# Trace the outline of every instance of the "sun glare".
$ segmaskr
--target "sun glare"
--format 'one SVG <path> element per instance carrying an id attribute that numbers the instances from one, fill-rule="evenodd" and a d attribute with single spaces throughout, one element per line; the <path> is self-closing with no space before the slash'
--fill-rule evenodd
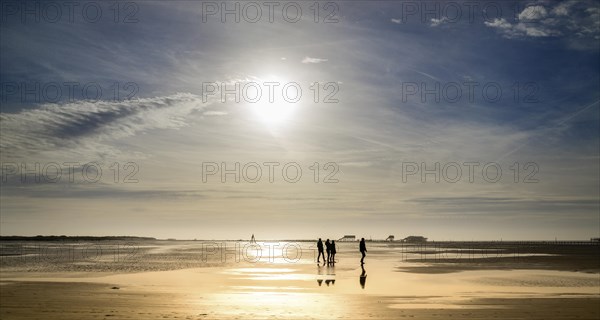
<path id="1" fill-rule="evenodd" d="M 270 126 L 282 125 L 291 119 L 299 103 L 302 92 L 298 85 L 291 82 L 287 82 L 280 77 L 271 75 L 260 80 L 257 85 L 249 88 L 246 93 L 251 99 L 259 101 L 249 103 L 250 107 L 257 118 L 262 122 Z M 259 96 L 261 99 L 254 99 Z"/>
<path id="2" fill-rule="evenodd" d="M 264 103 L 260 103 L 253 106 L 253 111 L 259 119 L 267 124 L 272 125 L 276 125 L 281 124 L 287 121 L 291 116 L 293 112 L 294 106 L 293 104 L 284 102 L 282 103 L 272 103 L 266 102 Z"/>

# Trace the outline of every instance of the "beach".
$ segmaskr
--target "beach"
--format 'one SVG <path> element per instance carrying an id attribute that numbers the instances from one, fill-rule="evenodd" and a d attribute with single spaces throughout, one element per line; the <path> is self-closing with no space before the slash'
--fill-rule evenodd
<path id="1" fill-rule="evenodd" d="M 411 246 L 378 242 L 367 242 L 369 252 L 361 268 L 357 243 L 338 243 L 338 252 L 334 266 L 315 262 L 314 243 L 274 241 L 253 244 L 231 241 L 146 241 L 126 244 L 115 242 L 94 243 L 96 255 L 89 254 L 91 243 L 3 243 L 0 314 L 3 319 L 442 319 L 598 319 L 600 315 L 600 279 L 597 267 L 597 245 L 558 245 L 476 244 L 432 244 Z"/>

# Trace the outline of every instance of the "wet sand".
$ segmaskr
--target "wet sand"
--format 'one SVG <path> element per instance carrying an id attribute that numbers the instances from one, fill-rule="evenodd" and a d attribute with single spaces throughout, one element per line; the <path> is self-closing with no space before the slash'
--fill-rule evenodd
<path id="1" fill-rule="evenodd" d="M 339 244 L 336 266 L 316 265 L 310 243 L 300 243 L 302 255 L 299 259 L 283 258 L 282 252 L 274 251 L 274 255 L 251 262 L 252 256 L 237 257 L 229 251 L 226 262 L 211 246 L 211 254 L 198 265 L 188 267 L 192 258 L 190 252 L 201 254 L 198 243 L 164 242 L 150 245 L 133 261 L 112 260 L 115 267 L 111 270 L 109 262 L 101 258 L 91 261 L 59 261 L 48 259 L 38 259 L 39 264 L 3 260 L 0 281 L 0 319 L 405 319 L 600 319 L 600 275 L 594 272 L 579 272 L 541 268 L 494 268 L 495 260 L 478 261 L 484 268 L 457 269 L 450 272 L 410 272 L 411 269 L 442 268 L 449 264 L 466 264 L 451 259 L 423 262 L 422 251 L 400 252 L 393 245 L 372 243 L 363 269 L 358 262 L 355 244 Z M 153 253 L 161 256 L 160 268 L 152 267 Z M 178 259 L 182 251 L 186 253 L 186 259 Z M 81 271 L 80 265 L 91 271 Z M 298 257 L 292 253 L 286 257 Z"/>

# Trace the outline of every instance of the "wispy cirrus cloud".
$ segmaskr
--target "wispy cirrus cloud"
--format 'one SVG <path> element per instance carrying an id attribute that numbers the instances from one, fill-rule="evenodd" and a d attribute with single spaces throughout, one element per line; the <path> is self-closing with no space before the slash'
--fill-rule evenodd
<path id="1" fill-rule="evenodd" d="M 316 64 L 329 61 L 328 60 L 328 59 L 319 58 L 315 58 L 306 56 L 301 62 L 305 64 Z"/>
<path id="2" fill-rule="evenodd" d="M 0 113 L 1 131 L 0 149 L 4 158 L 20 158 L 27 155 L 42 152 L 55 151 L 68 148 L 75 149 L 87 149 L 91 147 L 106 147 L 113 142 L 122 138 L 144 133 L 150 130 L 161 129 L 178 129 L 188 124 L 186 117 L 195 113 L 201 113 L 209 103 L 203 103 L 201 97 L 191 94 L 180 93 L 172 95 L 160 97 L 121 101 L 80 101 L 64 104 L 46 104 L 34 109 L 27 109 L 17 113 Z M 217 111 L 208 111 L 205 115 L 222 115 Z"/>
<path id="3" fill-rule="evenodd" d="M 207 111 L 203 113 L 203 115 L 208 116 L 223 116 L 228 114 L 227 112 L 219 111 Z"/>

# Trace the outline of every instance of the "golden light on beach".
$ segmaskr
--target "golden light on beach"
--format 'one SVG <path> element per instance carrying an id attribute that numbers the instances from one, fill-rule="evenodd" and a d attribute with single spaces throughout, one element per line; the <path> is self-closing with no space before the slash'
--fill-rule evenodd
<path id="1" fill-rule="evenodd" d="M 268 310 L 281 310 L 290 307 L 295 310 L 294 314 L 298 314 L 298 310 L 307 310 L 311 308 L 311 305 L 319 301 L 318 296 L 304 293 L 276 292 L 263 291 L 263 292 L 242 293 L 228 296 L 229 298 L 234 299 L 236 305 L 242 306 L 244 311 L 253 308 Z"/>

